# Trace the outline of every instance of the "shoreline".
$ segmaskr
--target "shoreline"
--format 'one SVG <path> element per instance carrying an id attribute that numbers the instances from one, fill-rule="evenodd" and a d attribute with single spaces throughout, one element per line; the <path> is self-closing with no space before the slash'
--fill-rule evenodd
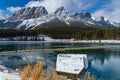
<path id="1" fill-rule="evenodd" d="M 53 42 L 63 43 L 61 42 L 66 43 L 120 43 L 120 40 L 77 40 L 63 39 L 50 39 L 49 41 L 49 39 L 45 41 L 0 41 L 1 42 L 49 42 L 47 43 L 51 42 L 55 43 Z"/>
<path id="2" fill-rule="evenodd" d="M 70 42 L 75 43 L 120 43 L 120 40 L 78 40 L 74 41 L 70 41 Z"/>

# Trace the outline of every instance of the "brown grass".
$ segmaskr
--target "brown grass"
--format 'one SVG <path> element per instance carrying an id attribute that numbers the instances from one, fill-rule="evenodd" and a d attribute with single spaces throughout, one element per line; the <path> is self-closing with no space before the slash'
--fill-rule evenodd
<path id="1" fill-rule="evenodd" d="M 95 77 L 90 75 L 91 74 L 86 74 L 84 78 L 84 80 L 96 80 Z"/>
<path id="2" fill-rule="evenodd" d="M 29 64 L 25 67 L 24 68 L 21 73 L 21 79 L 24 80 L 67 80 L 67 77 L 62 75 L 58 75 L 55 71 L 51 72 L 48 73 L 43 70 L 43 63 L 40 62 L 40 63 L 35 64 L 34 66 Z M 89 75 L 88 73 L 84 78 L 83 80 L 95 80 L 95 78 L 94 77 Z"/>
<path id="3" fill-rule="evenodd" d="M 34 69 L 33 67 L 32 73 L 30 77 L 31 80 L 44 80 L 43 77 L 44 79 L 43 74 L 43 65 L 40 61 L 40 63 L 35 64 Z"/>
<path id="4" fill-rule="evenodd" d="M 32 67 L 29 63 L 26 67 L 25 66 L 21 73 L 21 79 L 24 80 L 28 80 L 29 79 L 31 75 L 31 71 Z"/>
<path id="5" fill-rule="evenodd" d="M 51 77 L 50 80 L 66 80 L 67 78 L 67 77 L 60 75 L 58 75 L 55 71 L 54 73 Z"/>

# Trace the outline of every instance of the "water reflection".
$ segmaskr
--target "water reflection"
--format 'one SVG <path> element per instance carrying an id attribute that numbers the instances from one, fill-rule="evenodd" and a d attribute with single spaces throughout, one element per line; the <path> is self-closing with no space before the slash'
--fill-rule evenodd
<path id="1" fill-rule="evenodd" d="M 120 47 L 116 48 L 102 49 L 95 49 L 89 50 L 69 51 L 65 51 L 61 53 L 68 54 L 66 53 L 73 54 L 86 54 L 88 55 L 89 65 L 90 63 L 89 69 L 90 73 L 96 76 L 98 78 L 96 79 L 105 80 L 120 80 L 120 75 L 119 77 L 120 71 Z M 39 53 L 41 52 L 37 53 L 24 53 L 14 54 L 4 55 L 0 55 L 0 64 L 4 65 L 11 68 L 17 68 L 24 65 L 28 63 L 41 61 L 44 63 L 45 69 L 46 67 L 49 71 L 50 70 L 54 69 L 56 61 L 56 55 L 62 52 L 59 52 Z M 20 42 L 22 43 L 14 42 L 10 43 L 10 42 L 5 43 L 7 42 L 2 43 L 0 42 L 1 51 L 10 50 L 26 49 L 47 48 L 52 48 L 69 47 L 78 47 L 93 46 L 100 45 L 104 46 L 109 45 L 109 46 L 114 45 L 114 46 L 119 46 L 119 44 L 85 44 L 81 43 L 77 44 L 65 43 L 53 43 L 35 42 Z"/>
<path id="2" fill-rule="evenodd" d="M 93 61 L 91 63 L 91 68 L 90 66 L 89 70 L 92 74 L 97 76 L 97 78 L 104 80 L 119 80 L 120 78 L 119 73 L 120 75 L 120 68 L 119 70 L 120 64 L 120 49 L 115 50 L 117 49 L 104 49 L 104 52 L 100 53 L 102 54 L 97 54 L 96 57 L 95 55 Z"/>

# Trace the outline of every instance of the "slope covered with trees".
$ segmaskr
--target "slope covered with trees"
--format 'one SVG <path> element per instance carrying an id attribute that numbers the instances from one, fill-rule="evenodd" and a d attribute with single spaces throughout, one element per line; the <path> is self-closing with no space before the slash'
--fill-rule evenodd
<path id="1" fill-rule="evenodd" d="M 68 27 L 70 28 L 66 27 L 61 27 L 63 28 L 45 28 L 34 30 L 25 30 L 21 31 L 17 30 L 0 30 L 0 38 L 9 38 L 17 36 L 33 36 L 40 35 L 40 34 L 49 36 L 55 39 L 69 39 L 74 38 L 78 40 L 96 40 L 109 39 L 120 40 L 120 28 L 110 29 L 94 29 L 86 28 L 88 29 L 84 28 L 86 29 L 82 28 L 83 29 L 76 27 Z"/>

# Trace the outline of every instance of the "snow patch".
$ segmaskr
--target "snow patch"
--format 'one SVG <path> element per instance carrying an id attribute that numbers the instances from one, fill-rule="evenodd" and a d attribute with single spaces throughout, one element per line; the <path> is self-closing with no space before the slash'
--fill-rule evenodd
<path id="1" fill-rule="evenodd" d="M 32 29 L 34 29 L 36 26 L 38 26 L 44 23 L 46 23 L 56 18 L 50 15 L 47 15 L 47 16 L 42 16 L 43 17 L 35 18 L 35 19 L 28 19 L 28 20 L 23 20 L 23 22 L 16 27 L 16 29 L 20 29 L 21 28 L 21 26 L 27 26 L 25 27 L 25 30 L 29 29 L 30 27 L 33 27 Z M 34 26 L 34 27 L 33 27 Z"/>
<path id="2" fill-rule="evenodd" d="M 15 74 L 11 73 L 6 72 L 8 71 L 1 72 L 0 70 L 0 80 L 21 80 L 20 76 L 19 75 L 14 73 Z"/>

